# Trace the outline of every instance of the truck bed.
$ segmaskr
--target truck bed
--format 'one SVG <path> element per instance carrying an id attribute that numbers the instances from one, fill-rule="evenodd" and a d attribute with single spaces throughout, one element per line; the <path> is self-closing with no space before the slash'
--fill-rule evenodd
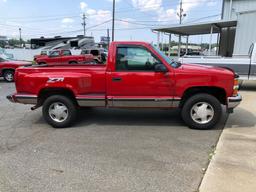
<path id="1" fill-rule="evenodd" d="M 65 65 L 59 66 L 49 65 L 51 66 L 44 65 L 40 66 L 36 65 L 28 67 L 24 67 L 20 68 L 16 71 L 15 78 L 18 81 L 15 81 L 17 89 L 17 92 L 20 92 L 37 95 L 40 94 L 39 91 L 43 89 L 59 87 L 71 90 L 77 95 L 96 94 L 105 94 L 106 88 L 105 83 L 105 79 L 106 65 L 97 65 L 93 64 L 83 65 L 77 65 Z"/>

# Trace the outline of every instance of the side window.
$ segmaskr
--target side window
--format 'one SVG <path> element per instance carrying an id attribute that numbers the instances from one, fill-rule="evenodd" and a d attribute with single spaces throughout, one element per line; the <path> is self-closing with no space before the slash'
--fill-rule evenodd
<path id="1" fill-rule="evenodd" d="M 116 67 L 116 71 L 154 71 L 155 69 L 155 65 L 161 63 L 154 55 L 146 49 L 142 47 L 118 47 L 117 50 Z"/>
<path id="2" fill-rule="evenodd" d="M 64 56 L 68 56 L 72 55 L 70 51 L 68 50 L 64 50 L 62 54 Z"/>
<path id="3" fill-rule="evenodd" d="M 99 51 L 97 50 L 91 50 L 91 54 L 94 56 L 98 56 L 99 55 Z"/>
<path id="4" fill-rule="evenodd" d="M 52 51 L 50 55 L 51 57 L 55 57 L 59 56 L 59 51 Z"/>

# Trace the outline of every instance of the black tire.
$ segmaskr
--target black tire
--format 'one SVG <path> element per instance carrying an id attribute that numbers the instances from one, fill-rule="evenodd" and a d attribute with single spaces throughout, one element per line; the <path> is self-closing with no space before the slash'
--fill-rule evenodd
<path id="1" fill-rule="evenodd" d="M 70 61 L 69 64 L 78 64 L 77 61 Z"/>
<path id="2" fill-rule="evenodd" d="M 3 73 L 3 77 L 6 82 L 13 82 L 14 80 L 14 76 L 15 72 L 12 70 L 5 70 Z"/>
<path id="3" fill-rule="evenodd" d="M 220 120 L 222 115 L 222 109 L 221 104 L 217 99 L 217 98 L 211 95 L 201 93 L 203 94 L 197 94 L 193 96 L 186 100 L 186 101 L 182 108 L 181 114 L 184 121 L 188 126 L 189 127 L 193 129 L 205 130 L 209 129 L 213 129 Z M 207 106 L 206 110 L 209 110 L 205 113 L 202 112 L 204 111 L 195 112 L 194 108 L 202 106 L 202 105 Z M 200 113 L 206 116 L 205 122 L 204 124 L 203 119 L 196 115 Z M 213 111 L 213 114 L 208 116 L 209 115 L 206 115 L 208 111 Z M 201 123 L 197 122 L 201 120 Z"/>
<path id="4" fill-rule="evenodd" d="M 77 107 L 75 103 L 69 98 L 61 95 L 55 95 L 48 97 L 45 101 L 42 108 L 43 116 L 47 123 L 49 123 L 52 127 L 57 128 L 64 128 L 68 127 L 72 125 L 76 119 L 77 115 Z M 51 106 L 52 106 L 57 103 L 60 104 L 61 104 L 66 107 L 67 111 L 67 116 L 65 120 L 63 117 L 63 121 L 59 122 L 53 119 L 53 116 L 50 115 Z"/>
<path id="5" fill-rule="evenodd" d="M 39 62 L 41 63 L 38 63 L 38 65 L 45 65 L 47 63 L 43 62 Z"/>

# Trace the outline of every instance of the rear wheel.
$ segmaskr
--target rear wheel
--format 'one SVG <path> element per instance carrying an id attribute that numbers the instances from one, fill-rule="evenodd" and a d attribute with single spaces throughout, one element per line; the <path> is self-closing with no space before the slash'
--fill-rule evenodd
<path id="1" fill-rule="evenodd" d="M 210 129 L 214 128 L 219 121 L 220 121 L 222 113 L 222 109 L 221 104 L 214 96 L 207 94 L 198 94 L 191 97 L 187 100 L 183 106 L 182 111 L 182 117 L 184 121 L 190 128 L 195 129 Z"/>
<path id="2" fill-rule="evenodd" d="M 56 128 L 63 128 L 71 126 L 74 122 L 76 118 L 77 114 L 77 110 L 76 106 L 73 101 L 69 98 L 61 95 L 53 95 L 55 96 L 51 96 L 46 99 L 43 105 L 43 109 L 42 110 L 44 119 L 52 126 Z"/>
<path id="3" fill-rule="evenodd" d="M 3 76 L 5 81 L 9 82 L 13 82 L 14 80 L 14 73 L 16 73 L 12 70 L 6 70 L 5 72 L 4 70 Z"/>

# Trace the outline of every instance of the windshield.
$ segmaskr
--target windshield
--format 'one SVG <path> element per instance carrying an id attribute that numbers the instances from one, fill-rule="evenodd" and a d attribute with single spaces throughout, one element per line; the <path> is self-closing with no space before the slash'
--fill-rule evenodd
<path id="1" fill-rule="evenodd" d="M 152 45 L 151 45 L 156 52 L 162 56 L 160 57 L 163 57 L 165 61 L 171 65 L 172 67 L 177 68 L 181 66 L 181 63 L 177 62 L 170 58 L 161 51 L 156 47 Z"/>

